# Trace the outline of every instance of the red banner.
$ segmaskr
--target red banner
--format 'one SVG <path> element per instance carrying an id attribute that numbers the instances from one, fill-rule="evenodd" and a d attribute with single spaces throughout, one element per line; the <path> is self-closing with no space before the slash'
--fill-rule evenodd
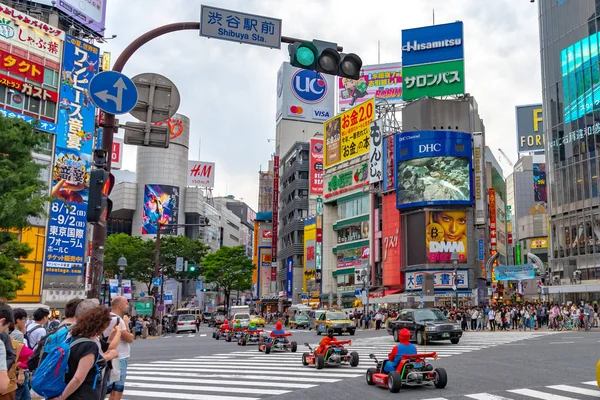
<path id="1" fill-rule="evenodd" d="M 323 193 L 323 140 L 314 138 L 310 140 L 310 187 L 309 194 L 322 195 Z"/>
<path id="2" fill-rule="evenodd" d="M 16 90 L 22 94 L 28 96 L 41 100 L 48 100 L 57 103 L 58 101 L 58 94 L 57 92 L 45 89 L 39 86 L 34 85 L 6 75 L 0 74 L 0 84 Z"/>
<path id="3" fill-rule="evenodd" d="M 5 51 L 0 50 L 0 65 L 2 69 L 9 72 L 22 77 L 39 83 L 43 83 L 44 75 L 44 67 L 39 64 L 15 55 Z"/>

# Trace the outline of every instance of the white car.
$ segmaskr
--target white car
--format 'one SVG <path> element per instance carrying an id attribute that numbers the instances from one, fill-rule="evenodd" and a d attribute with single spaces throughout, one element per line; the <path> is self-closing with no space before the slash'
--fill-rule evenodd
<path id="1" fill-rule="evenodd" d="M 235 324 L 237 320 L 240 320 L 240 323 L 243 328 L 247 328 L 249 325 L 250 319 L 250 315 L 247 313 L 236 313 L 233 318 L 234 324 Z"/>
<path id="2" fill-rule="evenodd" d="M 196 316 L 192 314 L 183 314 L 177 316 L 176 327 L 175 331 L 178 333 L 185 331 L 189 331 L 194 332 L 196 331 Z"/>

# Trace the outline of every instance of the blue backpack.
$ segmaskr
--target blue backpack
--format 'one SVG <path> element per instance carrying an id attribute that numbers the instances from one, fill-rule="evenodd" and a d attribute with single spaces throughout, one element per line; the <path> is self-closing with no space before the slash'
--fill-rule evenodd
<path id="1" fill-rule="evenodd" d="M 75 340 L 71 337 L 60 343 L 45 356 L 35 372 L 31 381 L 31 388 L 38 394 L 46 398 L 52 398 L 60 396 L 66 387 L 65 375 L 68 371 L 68 361 L 70 353 L 70 349 L 77 344 L 87 342 L 94 342 L 90 339 L 86 338 L 80 338 Z M 93 389 L 95 389 L 101 370 L 98 364 L 100 353 L 94 365 L 96 369 L 96 375 L 94 380 Z"/>

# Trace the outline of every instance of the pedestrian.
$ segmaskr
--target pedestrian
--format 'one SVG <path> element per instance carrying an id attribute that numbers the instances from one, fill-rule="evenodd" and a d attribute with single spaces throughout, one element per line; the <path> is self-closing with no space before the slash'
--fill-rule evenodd
<path id="1" fill-rule="evenodd" d="M 380 330 L 383 317 L 381 313 L 380 314 L 379 310 L 375 316 L 375 330 Z"/>
<path id="2" fill-rule="evenodd" d="M 201 322 L 200 316 L 197 316 L 196 321 L 196 331 L 198 334 L 200 326 Z"/>
<path id="3" fill-rule="evenodd" d="M 491 308 L 489 311 L 488 316 L 490 328 L 491 331 L 495 331 L 495 319 L 496 313 L 495 309 Z"/>
<path id="4" fill-rule="evenodd" d="M 143 322 L 142 317 L 138 317 L 136 321 L 134 326 L 135 328 L 135 340 L 137 340 L 141 338 L 142 336 L 143 326 Z"/>
<path id="5" fill-rule="evenodd" d="M 24 309 L 18 308 L 13 309 L 14 322 L 9 328 L 11 339 L 22 344 L 17 356 L 17 368 L 16 372 L 17 386 L 14 399 L 17 400 L 30 400 L 29 379 L 29 372 L 27 369 L 27 361 L 33 352 L 24 342 L 25 325 L 27 321 L 27 313 Z"/>
<path id="6" fill-rule="evenodd" d="M 8 371 L 12 365 L 9 366 L 9 355 L 6 350 L 4 340 L 0 340 L 0 392 L 3 392 L 8 389 L 9 383 Z M 15 322 L 12 309 L 7 303 L 0 303 L 0 333 L 4 334 L 10 324 Z M 12 363 L 16 362 L 15 361 L 14 357 Z"/>
<path id="7" fill-rule="evenodd" d="M 49 310 L 42 308 L 38 308 L 33 314 L 34 323 L 30 324 L 26 331 L 25 337 L 27 345 L 31 349 L 35 349 L 35 347 L 41 338 L 43 338 L 47 333 L 44 327 L 48 320 Z"/>
<path id="8" fill-rule="evenodd" d="M 108 390 L 110 393 L 110 400 L 119 400 L 122 398 L 127 374 L 128 361 L 130 356 L 130 345 L 133 341 L 134 337 L 129 330 L 129 318 L 126 314 L 129 308 L 127 298 L 120 296 L 113 299 L 111 304 L 110 323 L 103 333 L 104 337 L 109 337 L 115 325 L 119 324 L 121 328 L 121 334 L 117 349 L 120 375 L 119 380 L 110 384 Z M 140 317 L 136 323 L 136 336 L 138 336 L 137 331 L 137 324 L 141 319 Z M 113 366 L 116 360 L 113 362 Z"/>
<path id="9" fill-rule="evenodd" d="M 142 337 L 143 339 L 147 339 L 149 332 L 149 322 L 146 316 L 143 320 L 142 325 L 143 323 L 142 333 Z"/>

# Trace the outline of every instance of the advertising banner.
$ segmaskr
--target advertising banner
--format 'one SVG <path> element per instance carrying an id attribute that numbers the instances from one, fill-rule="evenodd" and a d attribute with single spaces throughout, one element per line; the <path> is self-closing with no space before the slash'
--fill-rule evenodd
<path id="1" fill-rule="evenodd" d="M 426 225 L 426 258 L 428 263 L 452 263 L 452 253 L 458 252 L 458 263 L 467 263 L 468 248 L 467 215 L 466 211 L 462 210 L 446 210 L 442 211 L 425 211 Z"/>
<path id="2" fill-rule="evenodd" d="M 188 169 L 187 186 L 196 187 L 202 187 L 213 188 L 215 179 L 215 163 L 210 162 L 194 161 L 188 161 Z"/>
<path id="3" fill-rule="evenodd" d="M 370 130 L 369 160 L 369 169 L 368 176 L 370 184 L 381 182 L 383 179 L 383 157 L 382 153 L 383 149 L 383 121 L 379 119 L 371 123 Z"/>
<path id="4" fill-rule="evenodd" d="M 397 164 L 395 180 L 397 193 L 397 205 L 398 209 L 433 205 L 450 204 L 472 205 L 471 176 L 472 139 L 469 133 L 453 131 L 418 131 L 395 134 L 395 160 Z"/>
<path id="5" fill-rule="evenodd" d="M 395 135 L 390 135 L 385 137 L 383 142 L 384 146 L 383 155 L 384 177 L 383 182 L 383 191 L 390 191 L 395 189 L 395 161 L 394 163 Z"/>
<path id="6" fill-rule="evenodd" d="M 116 169 L 122 169 L 122 160 L 124 145 L 124 140 L 121 138 L 113 138 L 113 142 L 111 156 L 111 168 Z"/>
<path id="7" fill-rule="evenodd" d="M 368 175 L 368 163 L 363 164 L 355 167 L 347 168 L 337 173 L 329 178 L 324 189 L 325 194 L 324 197 L 328 198 L 342 194 L 364 186 L 369 184 Z"/>
<path id="8" fill-rule="evenodd" d="M 10 73 L 29 80 L 39 83 L 43 83 L 45 67 L 42 65 L 4 50 L 0 50 L 0 62 L 3 66 L 3 70 Z"/>
<path id="9" fill-rule="evenodd" d="M 495 267 L 495 276 L 497 281 L 506 281 L 513 280 L 520 281 L 528 279 L 534 279 L 535 275 L 534 264 L 526 264 L 524 265 L 498 266 Z"/>
<path id="10" fill-rule="evenodd" d="M 484 169 L 484 160 L 483 156 L 484 154 L 483 137 L 481 132 L 477 132 L 472 134 L 473 140 L 473 163 L 475 210 L 475 225 L 481 225 L 485 224 L 487 211 L 485 206 L 485 191 L 483 171 Z"/>
<path id="11" fill-rule="evenodd" d="M 312 138 L 310 141 L 310 181 L 309 194 L 314 195 L 323 195 L 323 171 L 324 167 L 323 160 L 323 140 L 321 139 Z"/>
<path id="12" fill-rule="evenodd" d="M 433 64 L 428 64 L 410 67 L 405 66 L 403 69 L 403 99 L 407 101 L 427 97 L 445 96 L 449 95 L 462 94 L 465 92 L 464 60 L 455 60 L 455 61 L 441 62 Z"/>
<path id="13" fill-rule="evenodd" d="M 497 240 L 497 209 L 495 191 L 493 188 L 488 188 L 488 195 L 489 209 L 490 217 L 489 216 L 490 223 L 490 242 L 492 250 L 496 250 Z"/>
<path id="14" fill-rule="evenodd" d="M 271 246 L 260 246 L 258 249 L 258 258 L 259 262 L 258 266 L 259 270 L 257 284 L 259 297 L 264 295 L 270 292 L 271 284 L 270 286 L 271 281 L 277 281 L 271 275 L 273 267 L 272 263 L 272 259 Z"/>
<path id="15" fill-rule="evenodd" d="M 29 116 L 15 112 L 6 110 L 4 109 L 0 109 L 0 114 L 7 118 L 17 118 L 32 124 L 36 124 L 37 128 L 41 131 L 48 132 L 46 133 L 56 134 L 57 130 L 57 125 L 53 123 L 45 121 L 41 121 Z"/>
<path id="16" fill-rule="evenodd" d="M 382 253 L 381 258 L 383 278 L 383 285 L 390 287 L 403 287 L 405 284 L 405 275 L 402 267 L 406 264 L 403 259 L 404 254 L 401 242 L 402 238 L 400 213 L 396 207 L 395 195 L 383 195 L 382 201 L 383 213 L 383 221 L 381 235 L 382 246 L 381 244 Z M 375 237 L 378 237 L 376 232 Z"/>
<path id="17" fill-rule="evenodd" d="M 443 61 L 464 59 L 463 28 L 462 20 L 451 23 L 402 30 L 402 60 L 404 67 L 408 66 L 442 62 Z"/>
<path id="18" fill-rule="evenodd" d="M 291 299 L 293 295 L 293 257 L 288 257 L 286 261 L 286 291 L 287 297 Z"/>
<path id="19" fill-rule="evenodd" d="M 478 261 L 484 261 L 485 257 L 485 250 L 484 243 L 484 239 L 478 239 Z"/>
<path id="20" fill-rule="evenodd" d="M 530 239 L 530 243 L 529 247 L 532 249 L 543 249 L 548 248 L 548 239 L 544 237 L 545 238 L 538 238 Z"/>
<path id="21" fill-rule="evenodd" d="M 523 152 L 544 151 L 545 139 L 543 132 L 543 119 L 542 104 L 535 104 L 533 105 L 524 105 L 515 107 L 516 113 L 516 122 L 517 144 L 518 152 Z"/>
<path id="22" fill-rule="evenodd" d="M 158 225 L 173 225 L 178 223 L 179 205 L 179 187 L 167 185 L 147 184 L 144 190 L 144 202 L 142 212 L 142 234 L 156 234 Z M 160 233 L 173 234 L 177 234 L 177 228 L 174 227 L 166 229 L 162 229 Z"/>
<path id="23" fill-rule="evenodd" d="M 173 292 L 171 291 L 165 291 L 164 294 L 164 305 L 172 305 L 173 303 Z"/>
<path id="24" fill-rule="evenodd" d="M 109 286 L 110 298 L 111 300 L 118 296 L 119 295 L 118 284 L 119 283 L 118 279 L 110 279 L 109 282 Z"/>
<path id="25" fill-rule="evenodd" d="M 55 6 L 55 7 L 101 36 L 104 36 L 106 8 L 107 0 L 89 0 L 85 1 L 69 0 L 57 0 Z"/>
<path id="26" fill-rule="evenodd" d="M 316 217 L 312 217 L 305 220 L 304 231 L 304 266 L 303 289 L 304 291 L 311 290 L 308 286 L 308 281 L 316 279 L 316 244 L 317 234 Z"/>
<path id="27" fill-rule="evenodd" d="M 453 289 L 454 278 L 453 278 L 453 270 L 429 270 L 425 271 L 406 271 L 406 290 L 421 290 L 423 282 L 423 275 L 433 275 L 434 289 Z M 469 289 L 469 283 L 468 270 L 459 270 L 457 272 L 456 285 L 457 289 Z"/>
<path id="28" fill-rule="evenodd" d="M 385 100 L 386 104 L 398 104 L 403 102 L 402 97 L 402 63 L 398 63 L 380 64 L 361 67 L 362 76 L 357 80 L 346 78 L 338 78 L 339 98 L 339 106 L 342 111 L 364 102 L 373 98 L 376 100 Z"/>
<path id="29" fill-rule="evenodd" d="M 272 275 L 276 276 L 272 279 L 275 281 L 277 280 L 276 275 L 277 257 L 278 247 L 278 222 L 279 180 L 279 176 L 280 160 L 279 156 L 275 155 L 273 161 L 274 170 L 273 177 L 273 190 L 272 221 L 272 255 L 274 267 L 273 270 Z"/>
<path id="30" fill-rule="evenodd" d="M 45 274 L 74 275 L 82 275 L 85 255 L 87 200 L 88 202 L 90 165 L 95 125 L 95 106 L 90 101 L 85 101 L 89 83 L 97 72 L 96 66 L 99 59 L 99 49 L 67 34 L 64 49 L 62 75 L 69 74 L 70 80 L 62 82 L 60 91 L 63 104 L 58 114 L 55 155 L 52 172 L 52 201 L 50 205 L 45 266 Z"/>
<path id="31" fill-rule="evenodd" d="M 546 175 L 546 167 L 544 163 L 534 163 L 533 166 L 534 190 L 534 200 L 537 202 L 548 202 L 547 196 Z"/>
<path id="32" fill-rule="evenodd" d="M 518 244 L 516 245 L 515 246 L 515 258 L 516 262 L 521 262 L 522 260 L 521 250 L 521 246 L 522 245 Z"/>
<path id="33" fill-rule="evenodd" d="M 126 299 L 131 300 L 132 298 L 132 289 L 131 280 L 123 280 L 121 281 L 122 289 L 122 294 Z"/>
<path id="34" fill-rule="evenodd" d="M 324 161 L 327 168 L 369 152 L 370 130 L 370 125 L 374 118 L 374 100 L 371 99 L 325 122 L 324 127 L 325 151 Z"/>

